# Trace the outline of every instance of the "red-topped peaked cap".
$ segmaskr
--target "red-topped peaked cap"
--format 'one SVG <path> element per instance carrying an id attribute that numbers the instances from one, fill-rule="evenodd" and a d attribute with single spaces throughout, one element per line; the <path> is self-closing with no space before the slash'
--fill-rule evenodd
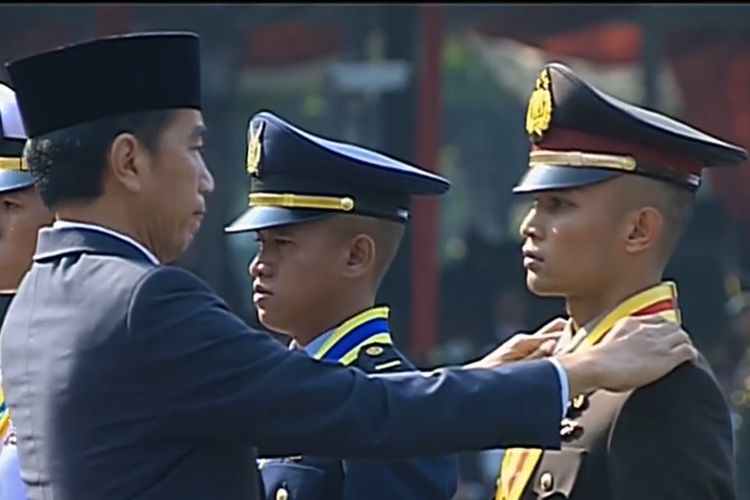
<path id="1" fill-rule="evenodd" d="M 513 193 L 530 193 L 540 191 L 574 188 L 602 182 L 624 174 L 641 175 L 667 182 L 692 191 L 700 187 L 702 168 L 738 165 L 747 159 L 747 151 L 741 147 L 728 143 L 665 115 L 624 102 L 599 90 L 579 77 L 568 67 L 559 63 L 549 63 L 542 71 L 537 80 L 528 104 L 526 128 L 531 144 L 529 169 Z"/>

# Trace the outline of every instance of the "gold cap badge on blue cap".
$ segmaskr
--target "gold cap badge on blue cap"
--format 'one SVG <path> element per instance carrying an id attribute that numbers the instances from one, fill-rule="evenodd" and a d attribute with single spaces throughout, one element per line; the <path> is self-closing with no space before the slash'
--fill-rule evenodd
<path id="1" fill-rule="evenodd" d="M 251 130 L 251 136 L 248 145 L 246 164 L 248 174 L 257 176 L 259 171 L 262 145 L 261 147 L 263 128 L 264 130 L 265 122 L 260 121 L 258 125 Z"/>
<path id="2" fill-rule="evenodd" d="M 408 221 L 411 201 L 414 196 L 443 194 L 451 184 L 438 175 L 371 149 L 319 136 L 296 126 L 266 110 L 254 115 L 248 124 L 246 170 L 250 175 L 251 183 L 247 210 L 226 228 L 226 232 L 256 231 L 285 225 L 301 223 L 334 215 L 359 215 L 403 223 Z"/>
<path id="3" fill-rule="evenodd" d="M 340 197 L 305 195 L 290 193 L 253 192 L 249 196 L 249 207 L 260 207 L 260 206 L 341 211 L 346 212 L 353 210 L 355 201 L 350 197 Z M 257 121 L 250 126 L 246 165 L 247 173 L 256 178 L 260 176 L 260 163 L 262 152 L 262 138 L 266 121 Z"/>
<path id="4" fill-rule="evenodd" d="M 529 135 L 535 135 L 539 137 L 548 129 L 551 121 L 552 113 L 552 97 L 550 89 L 550 78 L 548 70 L 545 68 L 538 77 L 533 91 L 530 98 L 527 110 L 526 126 L 526 130 Z"/>

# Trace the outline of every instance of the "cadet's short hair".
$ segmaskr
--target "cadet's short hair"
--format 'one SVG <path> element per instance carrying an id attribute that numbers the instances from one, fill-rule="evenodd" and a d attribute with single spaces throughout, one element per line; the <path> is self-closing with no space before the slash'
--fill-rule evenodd
<path id="1" fill-rule="evenodd" d="M 94 199 L 102 193 L 104 173 L 107 167 L 107 155 L 115 138 L 122 133 L 132 133 L 151 153 L 158 153 L 158 144 L 162 132 L 170 124 L 174 112 L 170 110 L 156 110 L 109 117 L 54 131 L 29 140 L 26 146 L 25 155 L 31 173 L 40 195 L 46 206 L 52 211 L 61 204 L 74 201 L 84 201 Z"/>
<path id="2" fill-rule="evenodd" d="M 665 264 L 672 256 L 680 240 L 686 231 L 692 218 L 695 204 L 695 193 L 674 185 L 660 183 L 658 188 L 660 195 L 655 198 L 654 203 L 664 218 L 663 238 L 661 248 L 661 256 Z"/>
<path id="3" fill-rule="evenodd" d="M 355 214 L 340 214 L 329 219 L 332 230 L 341 237 L 345 239 L 353 238 L 356 234 L 368 234 L 376 244 L 376 258 L 373 270 L 374 284 L 376 288 L 380 286 L 398 251 L 405 232 L 405 224 L 383 219 Z"/>
<path id="4" fill-rule="evenodd" d="M 694 210 L 695 198 L 695 193 L 682 187 L 642 176 L 628 175 L 620 177 L 621 182 L 618 191 L 619 202 L 621 213 L 631 210 L 648 206 L 655 208 L 662 215 L 663 221 L 662 237 L 660 243 L 659 253 L 664 265 L 668 262 L 675 250 L 679 241 L 689 225 Z"/>

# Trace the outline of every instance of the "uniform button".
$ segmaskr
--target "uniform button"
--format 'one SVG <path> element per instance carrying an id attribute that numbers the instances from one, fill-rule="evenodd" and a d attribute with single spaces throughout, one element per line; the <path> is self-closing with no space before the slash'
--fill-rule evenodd
<path id="1" fill-rule="evenodd" d="M 552 490 L 553 486 L 553 478 L 552 473 L 546 472 L 541 475 L 540 482 L 540 486 L 543 491 L 548 492 Z"/>
<path id="2" fill-rule="evenodd" d="M 588 405 L 588 400 L 585 395 L 581 394 L 573 398 L 572 405 L 573 409 L 578 410 L 583 410 L 587 409 Z"/>
<path id="3" fill-rule="evenodd" d="M 365 353 L 370 356 L 377 356 L 382 355 L 384 351 L 382 347 L 378 346 L 371 346 L 366 349 Z"/>
<path id="4" fill-rule="evenodd" d="M 288 500 L 289 496 L 289 494 L 286 488 L 282 487 L 280 487 L 277 491 L 276 496 L 276 500 Z"/>

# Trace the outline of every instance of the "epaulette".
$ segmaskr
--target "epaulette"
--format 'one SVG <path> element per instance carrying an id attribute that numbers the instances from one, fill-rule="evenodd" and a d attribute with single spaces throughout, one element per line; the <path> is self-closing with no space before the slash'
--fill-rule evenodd
<path id="1" fill-rule="evenodd" d="M 403 371 L 409 371 L 414 369 L 413 365 L 391 344 L 384 344 L 378 343 L 365 346 L 360 350 L 356 359 L 352 365 L 357 367 L 368 373 L 387 373 Z"/>

